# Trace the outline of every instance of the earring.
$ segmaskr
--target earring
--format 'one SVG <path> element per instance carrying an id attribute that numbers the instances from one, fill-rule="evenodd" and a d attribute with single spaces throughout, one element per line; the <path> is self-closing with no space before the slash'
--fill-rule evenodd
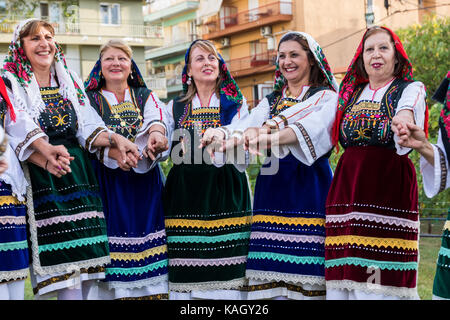
<path id="1" fill-rule="evenodd" d="M 187 80 L 187 82 L 186 80 L 187 85 L 191 85 L 192 81 L 192 79 L 189 75 Z"/>
<path id="2" fill-rule="evenodd" d="M 132 73 L 130 73 L 130 78 L 133 80 L 134 79 Z"/>

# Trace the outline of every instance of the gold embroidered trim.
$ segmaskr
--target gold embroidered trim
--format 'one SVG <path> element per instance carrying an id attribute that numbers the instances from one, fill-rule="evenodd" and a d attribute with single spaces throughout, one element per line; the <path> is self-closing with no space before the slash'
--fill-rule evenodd
<path id="1" fill-rule="evenodd" d="M 40 128 L 37 128 L 28 133 L 24 141 L 18 144 L 18 145 L 15 150 L 16 156 L 20 157 L 19 156 L 22 149 L 28 142 L 28 141 L 36 135 L 37 135 L 43 132 Z"/>
<path id="2" fill-rule="evenodd" d="M 414 240 L 406 240 L 395 238 L 380 238 L 368 237 L 352 235 L 347 235 L 345 236 L 340 236 L 326 237 L 325 242 L 325 246 L 338 245 L 354 244 L 358 245 L 383 247 L 387 247 L 412 250 L 418 250 L 418 241 Z"/>
<path id="3" fill-rule="evenodd" d="M 112 252 L 110 254 L 112 260 L 124 260 L 128 261 L 133 260 L 137 261 L 138 260 L 142 260 L 148 258 L 148 257 L 164 253 L 168 252 L 167 251 L 167 245 L 163 245 L 158 247 L 153 248 L 140 252 L 134 253 Z"/>
<path id="4" fill-rule="evenodd" d="M 90 146 L 94 138 L 102 131 L 106 130 L 105 128 L 99 127 L 98 128 L 94 130 L 92 134 L 87 138 L 85 145 L 85 149 L 88 150 L 90 149 Z"/>
<path id="5" fill-rule="evenodd" d="M 195 115 L 207 113 L 219 114 L 220 112 L 220 108 L 210 108 L 212 107 L 205 108 L 201 107 L 203 108 L 192 109 L 191 115 Z"/>
<path id="6" fill-rule="evenodd" d="M 252 285 L 244 286 L 243 291 L 247 291 L 249 292 L 254 291 L 267 290 L 277 288 L 286 288 L 287 290 L 301 293 L 302 295 L 310 297 L 325 296 L 326 292 L 325 290 L 306 290 L 301 286 L 290 284 L 282 281 L 278 281 L 278 282 L 267 283 L 258 285 Z"/>
<path id="7" fill-rule="evenodd" d="M 24 201 L 19 201 L 16 197 L 12 196 L 0 196 L 0 206 L 7 205 L 24 205 L 27 203 Z"/>
<path id="8" fill-rule="evenodd" d="M 166 219 L 165 224 L 166 228 L 175 227 L 182 227 L 205 228 L 215 228 L 227 226 L 240 225 L 251 224 L 252 216 L 244 216 L 246 217 L 241 217 L 222 219 L 208 221 L 202 220 L 197 220 L 175 219 Z"/>
<path id="9" fill-rule="evenodd" d="M 65 274 L 61 276 L 58 276 L 50 278 L 42 282 L 38 283 L 36 287 L 33 288 L 33 293 L 36 295 L 39 291 L 40 290 L 49 285 L 60 282 L 65 281 L 72 277 L 75 273 L 75 270 L 74 272 Z M 105 267 L 95 267 L 91 268 L 81 268 L 79 272 L 82 273 L 86 273 L 90 274 L 95 273 L 100 273 L 105 272 Z"/>
<path id="10" fill-rule="evenodd" d="M 325 219 L 319 218 L 292 218 L 276 216 L 261 215 L 257 215 L 253 217 L 253 223 L 270 223 L 290 225 L 314 225 L 325 226 Z"/>

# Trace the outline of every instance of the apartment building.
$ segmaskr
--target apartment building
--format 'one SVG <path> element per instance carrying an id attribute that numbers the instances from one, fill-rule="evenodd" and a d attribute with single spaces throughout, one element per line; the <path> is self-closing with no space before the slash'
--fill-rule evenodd
<path id="1" fill-rule="evenodd" d="M 61 44 L 64 50 L 68 66 L 75 71 L 85 80 L 99 56 L 99 50 L 101 45 L 110 39 L 121 39 L 127 42 L 133 50 L 134 58 L 142 73 L 146 75 L 145 48 L 159 47 L 163 45 L 163 30 L 160 24 L 144 25 L 142 0 L 111 1 L 105 0 L 88 0 L 32 1 L 22 2 L 22 6 L 17 6 L 17 1 L 0 0 L 0 57 L 3 62 L 3 57 L 7 54 L 9 44 L 12 38 L 12 32 L 19 21 L 25 18 L 34 17 L 49 21 L 55 28 L 57 42 Z"/>
<path id="2" fill-rule="evenodd" d="M 254 106 L 272 89 L 275 57 L 278 43 L 282 35 L 291 30 L 303 31 L 312 35 L 322 47 L 334 73 L 339 81 L 345 72 L 367 27 L 374 24 L 387 26 L 395 30 L 416 23 L 420 23 L 427 15 L 450 16 L 450 4 L 444 0 L 319 0 L 218 0 L 216 4 L 216 12 L 200 20 L 202 38 L 212 40 L 226 60 L 231 71 L 248 102 L 250 107 Z"/>

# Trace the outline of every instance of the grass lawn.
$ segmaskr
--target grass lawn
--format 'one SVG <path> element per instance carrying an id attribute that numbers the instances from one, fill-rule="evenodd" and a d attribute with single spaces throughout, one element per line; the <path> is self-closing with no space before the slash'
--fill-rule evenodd
<path id="1" fill-rule="evenodd" d="M 436 266 L 436 261 L 441 243 L 441 238 L 421 238 L 419 243 L 420 251 L 419 272 L 418 291 L 419 295 L 422 300 L 431 300 L 432 296 L 432 289 Z M 28 277 L 25 284 L 25 299 L 29 300 L 33 299 L 33 296 L 31 284 Z"/>

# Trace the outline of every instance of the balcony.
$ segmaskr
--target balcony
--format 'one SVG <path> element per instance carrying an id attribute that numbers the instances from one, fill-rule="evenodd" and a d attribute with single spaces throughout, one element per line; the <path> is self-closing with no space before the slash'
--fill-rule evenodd
<path id="1" fill-rule="evenodd" d="M 217 16 L 204 24 L 202 31 L 203 33 L 203 38 L 209 40 L 216 39 L 243 31 L 257 28 L 279 22 L 286 21 L 291 21 L 293 17 L 292 12 L 292 2 L 281 2 L 276 2 L 253 9 L 236 13 L 221 17 Z"/>
<path id="2" fill-rule="evenodd" d="M 166 99 L 168 96 L 168 94 L 174 93 L 182 91 L 182 77 L 181 73 L 178 73 L 172 70 L 172 71 L 165 72 L 153 75 L 144 79 L 147 85 L 151 90 L 155 91 L 156 95 L 161 99 Z"/>
<path id="3" fill-rule="evenodd" d="M 227 61 L 227 65 L 233 77 L 237 78 L 254 74 L 262 73 L 276 70 L 275 69 L 275 64 L 274 62 L 276 58 L 276 51 L 268 51 L 237 59 L 234 59 Z"/>
<path id="4" fill-rule="evenodd" d="M 164 45 L 159 48 L 150 49 L 145 52 L 145 60 L 158 60 L 165 59 L 171 57 L 180 55 L 184 55 L 187 50 L 192 42 L 198 38 L 198 35 L 194 34 L 186 35 L 175 35 L 178 37 L 174 39 L 166 38 L 164 41 Z"/>
<path id="5" fill-rule="evenodd" d="M 199 7 L 199 1 L 193 1 L 168 0 L 164 1 L 157 1 L 144 7 L 144 21 L 147 23 L 153 23 L 157 22 L 161 20 L 170 18 L 179 14 L 198 9 Z"/>
<path id="6" fill-rule="evenodd" d="M 117 38 L 123 39 L 133 45 L 138 45 L 154 47 L 163 45 L 163 29 L 161 25 L 146 25 L 140 24 L 122 23 L 118 25 L 106 25 L 97 20 L 87 19 L 83 19 L 73 22 L 68 21 L 64 22 L 50 22 L 55 30 L 56 37 L 58 42 L 64 44 L 74 44 L 99 45 L 104 39 Z M 21 19 L 20 18 L 14 19 L 0 18 L 1 23 L 0 28 L 0 42 L 10 43 L 14 29 Z"/>

